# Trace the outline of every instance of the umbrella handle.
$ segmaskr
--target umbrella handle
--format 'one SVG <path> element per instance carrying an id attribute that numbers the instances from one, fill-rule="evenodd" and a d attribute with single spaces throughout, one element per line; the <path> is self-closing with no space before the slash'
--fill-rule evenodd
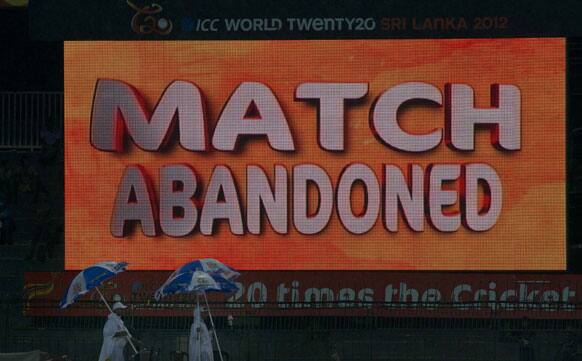
<path id="1" fill-rule="evenodd" d="M 198 331 L 197 340 L 197 359 L 194 361 L 202 361 L 201 354 L 201 344 L 202 342 L 201 337 L 201 333 L 202 332 Z M 196 296 L 197 308 L 199 310 L 197 310 L 200 314 L 200 320 L 202 323 L 202 318 L 201 314 L 199 298 L 199 294 L 197 292 Z"/>
<path id="2" fill-rule="evenodd" d="M 124 330 L 127 334 L 127 336 L 126 337 L 134 352 L 137 354 L 139 353 L 136 348 L 131 339 L 133 337 L 127 328 L 123 323 L 122 325 Z M 100 287 L 95 287 L 95 288 L 99 294 L 102 300 L 105 304 L 110 313 L 113 313 L 113 311 L 104 297 L 99 288 Z"/>
<path id="3" fill-rule="evenodd" d="M 212 327 L 214 332 L 213 332 L 217 346 L 219 353 L 219 354 L 221 361 L 224 361 L 220 346 L 216 332 L 216 330 L 211 313 L 208 301 L 206 295 L 205 291 L 202 291 L 203 296 L 207 307 L 210 320 Z"/>

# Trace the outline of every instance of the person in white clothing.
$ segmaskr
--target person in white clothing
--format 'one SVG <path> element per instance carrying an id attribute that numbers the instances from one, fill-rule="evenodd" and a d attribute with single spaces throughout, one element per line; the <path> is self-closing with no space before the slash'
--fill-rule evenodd
<path id="1" fill-rule="evenodd" d="M 207 327 L 201 317 L 200 307 L 198 305 L 194 311 L 194 319 L 190 329 L 188 360 L 191 361 L 213 361 L 213 351 L 211 338 Z"/>
<path id="2" fill-rule="evenodd" d="M 109 314 L 107 322 L 105 324 L 103 331 L 103 342 L 100 353 L 99 361 L 125 361 L 124 356 L 124 349 L 128 341 L 128 334 L 121 318 L 121 310 L 128 308 L 122 302 L 115 302 L 112 307 L 113 312 Z"/>

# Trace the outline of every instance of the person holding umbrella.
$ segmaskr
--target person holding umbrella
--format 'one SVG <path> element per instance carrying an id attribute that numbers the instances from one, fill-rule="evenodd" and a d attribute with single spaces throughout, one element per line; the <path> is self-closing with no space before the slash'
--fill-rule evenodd
<path id="1" fill-rule="evenodd" d="M 112 311 L 109 315 L 103 330 L 103 342 L 100 353 L 99 361 L 125 361 L 124 356 L 124 349 L 127 343 L 129 335 L 121 317 L 122 315 L 122 311 L 128 307 L 119 301 L 112 304 Z"/>
<path id="2" fill-rule="evenodd" d="M 212 342 L 208 329 L 204 321 L 202 320 L 200 307 L 198 304 L 194 311 L 194 320 L 191 326 L 189 339 L 188 356 L 188 361 L 214 361 L 213 353 Z"/>
<path id="3" fill-rule="evenodd" d="M 207 298 L 205 293 L 211 291 L 217 292 L 230 293 L 238 290 L 238 286 L 233 281 L 241 274 L 215 259 L 206 258 L 188 263 L 177 269 L 155 293 L 155 299 L 158 301 L 163 297 L 174 294 L 180 294 L 194 292 L 197 294 L 196 299 L 196 307 L 194 311 L 194 320 L 190 329 L 189 344 L 189 361 L 214 361 L 211 339 L 207 327 L 201 318 L 201 314 L 199 296 L 203 296 L 206 304 L 206 310 L 209 316 L 220 358 L 220 361 L 224 361 L 223 358 Z"/>
<path id="4" fill-rule="evenodd" d="M 139 354 L 132 340 L 132 336 L 120 317 L 121 311 L 127 307 L 122 303 L 120 298 L 114 298 L 114 303 L 112 307 L 108 303 L 99 288 L 102 283 L 111 278 L 124 271 L 127 265 L 125 262 L 104 261 L 91 266 L 81 271 L 78 275 L 74 277 L 64 294 L 60 302 L 59 307 L 64 309 L 71 305 L 81 296 L 93 290 L 97 292 L 106 307 L 110 312 L 103 331 L 104 339 L 100 354 L 99 361 L 124 361 L 123 349 L 128 342 L 134 353 Z"/>

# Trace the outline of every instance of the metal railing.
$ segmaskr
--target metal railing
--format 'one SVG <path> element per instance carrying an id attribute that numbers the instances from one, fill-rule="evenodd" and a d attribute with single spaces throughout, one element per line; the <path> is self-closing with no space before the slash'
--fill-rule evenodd
<path id="1" fill-rule="evenodd" d="M 64 112 L 63 97 L 63 92 L 0 92 L 0 150 L 28 150 L 32 151 L 41 149 L 43 142 L 55 134 L 60 134 L 62 130 Z"/>
<path id="2" fill-rule="evenodd" d="M 371 308 L 369 315 L 357 317 L 325 316 L 256 317 L 256 308 L 230 308 L 224 303 L 213 303 L 210 307 L 218 313 L 228 310 L 234 317 L 215 317 L 216 329 L 222 348 L 228 355 L 229 361 L 300 361 L 340 360 L 344 361 L 449 360 L 483 361 L 488 360 L 519 361 L 525 338 L 536 355 L 536 361 L 553 360 L 565 342 L 582 329 L 581 320 L 523 319 L 502 319 L 492 312 L 488 318 L 476 319 L 409 317 L 397 314 L 393 317 L 376 316 Z M 38 317 L 22 316 L 25 301 L 0 302 L 0 352 L 17 352 L 38 349 L 57 355 L 67 354 L 70 360 L 90 361 L 97 357 L 102 340 L 102 333 L 106 312 L 98 302 L 80 301 L 84 307 L 97 309 L 94 317 Z M 127 325 L 141 342 L 141 347 L 155 351 L 159 361 L 181 361 L 187 352 L 188 336 L 192 319 L 188 317 L 140 317 L 133 315 L 131 310 L 138 306 L 131 302 L 125 302 L 130 306 L 124 318 Z M 54 303 L 35 302 L 33 307 L 57 307 Z M 278 310 L 278 305 L 274 303 L 264 306 Z M 126 361 L 135 361 L 127 356 Z"/>
<path id="3" fill-rule="evenodd" d="M 520 311 L 517 306 L 514 312 L 501 311 L 502 307 L 484 309 L 479 313 L 467 313 L 463 308 L 479 306 L 480 302 L 442 303 L 438 314 L 431 315 L 424 308 L 433 306 L 421 303 L 413 304 L 393 302 L 389 314 L 383 313 L 382 308 L 387 307 L 385 303 L 377 302 L 368 302 L 366 307 L 340 307 L 337 301 L 331 308 L 338 310 L 332 315 L 326 314 L 330 309 L 329 302 L 308 302 L 310 311 L 303 314 L 294 310 L 280 308 L 280 304 L 276 302 L 260 303 L 261 308 L 256 307 L 258 303 L 246 302 L 240 307 L 235 307 L 229 302 L 211 302 L 209 304 L 216 321 L 217 328 L 229 329 L 234 328 L 249 330 L 294 330 L 317 329 L 326 330 L 349 329 L 425 329 L 429 328 L 442 329 L 487 329 L 496 328 L 517 329 L 524 328 L 545 330 L 576 329 L 582 330 L 582 319 L 575 317 L 573 312 L 571 317 L 559 317 L 555 314 L 546 312 L 540 308 L 538 303 L 523 302 L 518 305 L 528 306 L 527 312 Z M 101 301 L 79 300 L 70 307 L 75 309 L 72 314 L 57 309 L 58 301 L 13 299 L 2 301 L 14 311 L 19 307 L 17 314 L 25 314 L 33 326 L 44 328 L 88 328 L 101 327 L 102 317 L 108 313 Z M 141 329 L 178 329 L 189 327 L 189 316 L 194 308 L 196 302 L 173 302 L 162 308 L 153 301 L 148 307 L 141 301 L 124 300 L 128 307 L 125 317 L 132 326 Z M 570 304 L 567 306 L 582 310 L 582 304 Z M 228 321 L 229 316 L 238 321 L 230 325 Z M 144 316 L 144 310 L 150 312 Z"/>

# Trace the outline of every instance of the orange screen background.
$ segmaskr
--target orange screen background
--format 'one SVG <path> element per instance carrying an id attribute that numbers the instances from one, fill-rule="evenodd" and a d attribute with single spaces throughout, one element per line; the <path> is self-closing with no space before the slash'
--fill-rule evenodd
<path id="1" fill-rule="evenodd" d="M 134 270 L 170 270 L 196 258 L 213 257 L 241 270 L 545 270 L 564 270 L 566 265 L 565 204 L 565 39 L 472 39 L 466 40 L 351 40 L 317 41 L 219 41 L 65 42 L 65 265 L 66 269 L 78 269 L 103 260 L 127 261 Z M 261 235 L 232 236 L 226 222 L 220 222 L 216 235 L 203 237 L 197 229 L 185 238 L 145 237 L 138 226 L 130 237 L 114 238 L 110 233 L 110 218 L 119 182 L 127 164 L 141 164 L 157 188 L 160 168 L 165 164 L 188 163 L 195 169 L 204 188 L 215 164 L 229 165 L 237 182 L 244 220 L 246 165 L 260 164 L 272 181 L 275 163 L 284 165 L 290 175 L 295 164 L 314 163 L 324 167 L 335 186 L 342 169 L 351 162 L 365 163 L 377 173 L 381 185 L 382 164 L 391 163 L 405 169 L 410 164 L 486 162 L 494 167 L 501 179 L 503 190 L 503 207 L 497 224 L 487 232 L 472 232 L 462 227 L 455 233 L 440 233 L 425 223 L 424 232 L 413 233 L 400 217 L 398 233 L 390 233 L 383 227 L 381 214 L 373 230 L 363 235 L 354 235 L 343 229 L 335 209 L 327 227 L 322 233 L 311 236 L 300 235 L 295 229 L 289 212 L 289 234 L 279 236 L 266 222 Z M 186 80 L 197 84 L 205 96 L 210 132 L 229 94 L 244 80 L 266 83 L 275 93 L 288 120 L 296 146 L 296 152 L 283 153 L 272 150 L 264 139 L 251 140 L 237 153 L 210 151 L 204 154 L 186 151 L 173 141 L 159 154 L 142 151 L 128 141 L 125 152 L 117 154 L 98 151 L 90 145 L 90 119 L 94 88 L 98 78 L 118 79 L 131 84 L 143 95 L 151 110 L 171 80 Z M 415 154 L 396 151 L 380 143 L 373 135 L 368 123 L 370 107 L 379 94 L 395 85 L 409 80 L 434 84 L 444 93 L 445 83 L 466 83 L 474 88 L 476 107 L 490 107 L 490 84 L 514 84 L 521 89 L 521 128 L 522 150 L 514 152 L 500 152 L 491 145 L 489 130 L 477 131 L 474 152 L 454 152 L 443 143 L 433 151 Z M 338 153 L 321 150 L 317 141 L 316 106 L 309 102 L 294 100 L 294 89 L 303 82 L 366 82 L 370 90 L 363 101 L 346 106 L 346 150 Z M 399 122 L 410 133 L 421 134 L 444 125 L 444 107 L 416 107 L 400 113 Z M 362 193 L 356 192 L 354 202 L 358 203 Z"/>

